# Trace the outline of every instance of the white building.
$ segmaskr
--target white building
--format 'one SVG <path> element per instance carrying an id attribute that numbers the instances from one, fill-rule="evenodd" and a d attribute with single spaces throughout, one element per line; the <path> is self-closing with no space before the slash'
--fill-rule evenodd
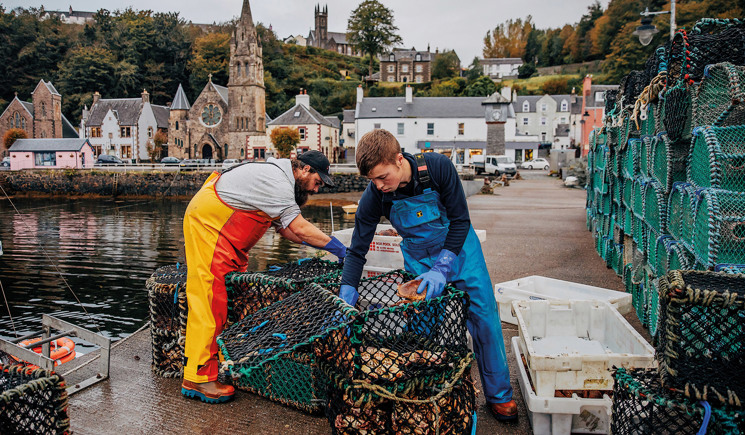
<path id="1" fill-rule="evenodd" d="M 77 24 L 82 25 L 95 22 L 94 15 L 95 17 L 96 12 L 86 11 L 76 11 L 70 6 L 68 11 L 50 11 L 44 10 L 43 6 L 40 14 L 42 21 L 54 17 L 59 18 L 61 22 L 68 24 Z"/>
<path id="2" fill-rule="evenodd" d="M 149 159 L 148 148 L 154 146 L 154 136 L 159 130 L 167 133 L 169 125 L 169 107 L 155 105 L 150 103 L 148 92 L 144 90 L 140 98 L 101 99 L 98 92 L 94 93 L 92 106 L 89 111 L 86 107 L 82 115 L 80 133 L 80 137 L 88 138 L 95 151 L 96 156 L 103 154 L 114 155 L 122 159 L 137 161 Z"/>
<path id="3" fill-rule="evenodd" d="M 557 128 L 561 124 L 569 124 L 572 111 L 573 95 L 561 95 L 525 96 L 517 96 L 513 102 L 517 123 L 517 136 L 524 135 L 537 136 L 541 143 L 548 144 L 553 144 Z"/>
<path id="4" fill-rule="evenodd" d="M 518 75 L 518 70 L 523 64 L 523 60 L 520 58 L 486 58 L 478 60 L 483 70 L 483 74 L 494 80 L 500 80 L 506 78 L 516 78 Z"/>

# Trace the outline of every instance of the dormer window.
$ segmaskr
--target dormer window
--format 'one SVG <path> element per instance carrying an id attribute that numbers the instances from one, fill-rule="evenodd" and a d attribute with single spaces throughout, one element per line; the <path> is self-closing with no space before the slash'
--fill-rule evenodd
<path id="1" fill-rule="evenodd" d="M 300 116 L 300 112 L 299 111 L 295 111 L 297 112 L 294 112 L 294 117 L 298 118 Z"/>
<path id="2" fill-rule="evenodd" d="M 561 111 L 564 112 L 568 111 L 568 102 L 566 100 L 562 100 L 561 105 Z"/>
<path id="3" fill-rule="evenodd" d="M 420 61 L 422 60 L 421 54 L 417 53 L 415 57 L 415 61 L 419 62 Z"/>
<path id="4" fill-rule="evenodd" d="M 524 112 L 529 112 L 530 108 L 529 102 L 528 101 L 524 101 L 523 103 L 522 110 Z"/>
<path id="5" fill-rule="evenodd" d="M 395 60 L 395 56 L 394 54 L 390 54 L 389 57 L 389 61 L 394 62 Z"/>

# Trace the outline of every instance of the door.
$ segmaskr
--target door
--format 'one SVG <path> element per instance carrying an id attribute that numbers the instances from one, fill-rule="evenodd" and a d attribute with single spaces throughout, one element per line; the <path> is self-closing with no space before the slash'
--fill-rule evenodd
<path id="1" fill-rule="evenodd" d="M 204 144 L 202 150 L 202 158 L 205 159 L 212 159 L 213 157 L 213 151 L 212 147 L 208 144 Z"/>

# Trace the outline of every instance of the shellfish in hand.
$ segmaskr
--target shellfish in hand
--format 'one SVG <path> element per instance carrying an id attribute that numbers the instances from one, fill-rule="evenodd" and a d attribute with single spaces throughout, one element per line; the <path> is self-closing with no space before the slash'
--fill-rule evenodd
<path id="1" fill-rule="evenodd" d="M 417 294 L 417 290 L 423 279 L 416 279 L 400 284 L 399 283 L 397 291 L 397 295 L 408 302 L 420 301 L 426 299 L 426 292 L 418 293 Z"/>

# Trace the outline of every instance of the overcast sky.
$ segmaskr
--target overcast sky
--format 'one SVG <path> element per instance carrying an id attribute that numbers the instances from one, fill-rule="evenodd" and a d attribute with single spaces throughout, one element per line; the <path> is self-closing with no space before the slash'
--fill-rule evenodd
<path id="1" fill-rule="evenodd" d="M 594 0 L 380 0 L 383 4 L 392 9 L 404 46 L 424 50 L 429 43 L 432 50 L 454 49 L 465 66 L 476 56 L 480 57 L 486 32 L 507 19 L 523 18 L 531 14 L 538 28 L 560 27 L 568 23 L 576 23 Z M 41 3 L 24 0 L 0 1 L 8 10 L 17 7 L 38 7 L 43 4 L 47 10 L 67 10 L 71 4 L 74 10 L 95 11 L 101 8 L 112 10 L 121 9 L 131 6 L 136 9 L 152 9 L 157 12 L 178 11 L 181 17 L 196 23 L 208 23 L 225 21 L 240 14 L 242 0 L 126 0 L 122 1 L 104 0 L 45 0 Z M 254 21 L 271 25 L 280 38 L 300 34 L 307 36 L 308 32 L 314 25 L 314 7 L 317 2 L 308 0 L 253 0 L 251 4 Z M 361 2 L 357 0 L 327 0 L 329 19 L 329 31 L 344 32 L 351 12 Z M 610 0 L 599 0 L 605 9 Z"/>

